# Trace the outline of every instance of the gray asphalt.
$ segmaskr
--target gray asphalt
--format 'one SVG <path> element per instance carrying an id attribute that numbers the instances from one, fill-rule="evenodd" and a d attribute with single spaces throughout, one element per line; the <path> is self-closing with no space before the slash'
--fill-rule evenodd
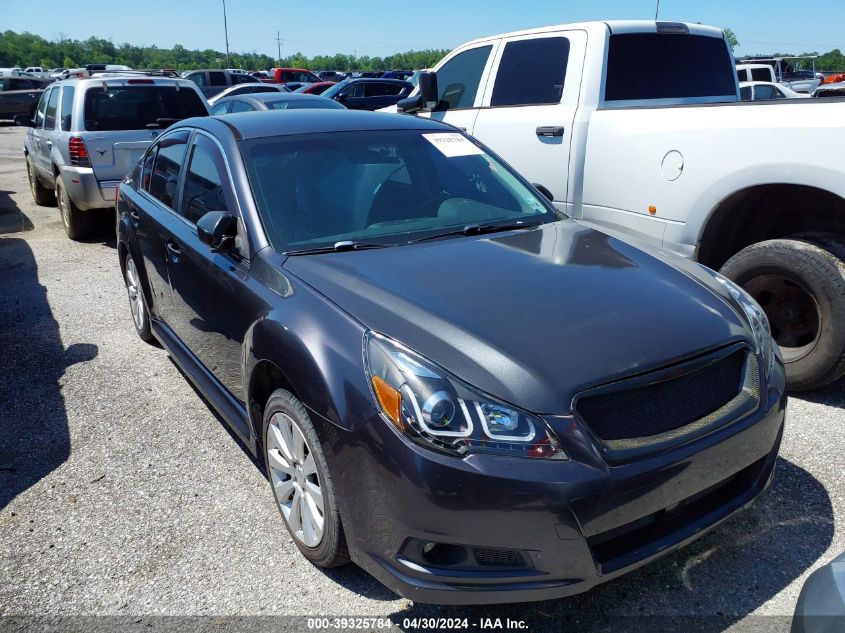
<path id="1" fill-rule="evenodd" d="M 689 547 L 629 575 L 568 600 L 494 608 L 464 609 L 415 605 L 396 596 L 354 565 L 324 573 L 302 559 L 281 523 L 262 473 L 162 350 L 142 342 L 134 333 L 116 256 L 111 220 L 104 216 L 101 236 L 79 244 L 66 239 L 55 208 L 35 207 L 27 185 L 21 149 L 24 129 L 0 127 L 0 616 L 133 616 L 133 622 L 155 622 L 156 616 L 353 615 L 504 617 L 529 619 L 532 629 L 605 631 L 642 628 L 642 617 L 658 617 L 662 630 L 786 630 L 801 584 L 810 572 L 845 550 L 845 382 L 789 403 L 787 428 L 774 486 L 760 503 Z M 0 618 L 0 627 L 27 622 Z"/>

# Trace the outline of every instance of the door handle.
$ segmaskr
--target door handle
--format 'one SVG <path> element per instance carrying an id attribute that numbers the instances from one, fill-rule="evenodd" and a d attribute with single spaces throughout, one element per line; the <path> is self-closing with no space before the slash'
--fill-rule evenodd
<path id="1" fill-rule="evenodd" d="M 564 133 L 564 126 L 541 126 L 536 128 L 536 135 L 539 137 L 563 137 Z"/>
<path id="2" fill-rule="evenodd" d="M 179 263 L 181 256 L 181 251 L 174 241 L 169 241 L 166 243 L 166 247 L 169 257 L 173 263 Z"/>
<path id="3" fill-rule="evenodd" d="M 131 209 L 128 214 L 134 226 L 138 226 L 140 222 L 140 216 L 137 210 L 133 209 Z"/>

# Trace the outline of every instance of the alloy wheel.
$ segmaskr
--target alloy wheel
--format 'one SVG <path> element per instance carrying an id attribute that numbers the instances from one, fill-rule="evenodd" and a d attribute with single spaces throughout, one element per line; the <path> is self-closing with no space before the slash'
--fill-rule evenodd
<path id="1" fill-rule="evenodd" d="M 57 185 L 57 201 L 63 224 L 67 227 L 70 226 L 70 218 L 69 201 L 67 193 L 64 187 Z"/>
<path id="2" fill-rule="evenodd" d="M 271 485 L 288 526 L 295 538 L 311 549 L 315 547 L 322 541 L 324 527 L 324 506 L 323 493 L 313 454 L 304 434 L 291 417 L 283 413 L 276 413 L 271 419 L 268 428 L 266 442 L 266 452 L 271 478 Z"/>
<path id="3" fill-rule="evenodd" d="M 27 172 L 29 183 L 33 197 L 37 197 L 37 179 L 33 170 L 31 164 L 29 160 L 26 160 Z"/>
<path id="4" fill-rule="evenodd" d="M 126 259 L 126 285 L 129 298 L 130 306 L 134 322 L 138 330 L 143 329 L 145 316 L 145 306 L 141 292 L 142 292 L 139 281 L 139 276 L 134 261 L 131 256 Z"/>

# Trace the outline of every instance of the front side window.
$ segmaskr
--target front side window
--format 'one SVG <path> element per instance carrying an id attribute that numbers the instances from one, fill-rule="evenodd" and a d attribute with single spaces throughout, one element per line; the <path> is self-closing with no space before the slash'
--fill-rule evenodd
<path id="1" fill-rule="evenodd" d="M 73 86 L 66 86 L 62 88 L 61 107 L 61 129 L 64 131 L 70 131 L 72 120 L 72 112 L 75 90 Z"/>
<path id="2" fill-rule="evenodd" d="M 758 100 L 769 100 L 777 98 L 777 93 L 773 86 L 769 85 L 762 84 L 755 86 L 755 98 Z"/>
<path id="3" fill-rule="evenodd" d="M 250 112 L 254 111 L 255 109 L 252 105 L 246 102 L 240 100 L 232 101 L 231 113 Z"/>
<path id="4" fill-rule="evenodd" d="M 752 100 L 752 91 L 750 86 L 740 87 L 740 97 L 742 101 L 748 101 Z"/>
<path id="5" fill-rule="evenodd" d="M 83 117 L 86 130 L 95 131 L 126 130 L 135 130 L 149 128 L 166 128 L 175 121 L 195 116 L 207 116 L 207 110 L 200 96 L 192 89 L 178 89 L 171 85 L 134 85 L 124 86 L 118 85 L 105 88 L 92 86 L 85 92 Z"/>
<path id="6" fill-rule="evenodd" d="M 176 210 L 179 182 L 182 164 L 186 152 L 188 133 L 175 133 L 159 141 L 155 160 L 148 188 L 149 193 L 167 207 Z"/>
<path id="7" fill-rule="evenodd" d="M 50 93 L 48 99 L 45 112 L 44 129 L 51 130 L 55 128 L 58 99 L 60 90 L 54 88 Z"/>
<path id="8" fill-rule="evenodd" d="M 47 103 L 48 98 L 51 91 L 48 90 L 42 94 L 41 98 L 37 107 L 36 114 L 35 127 L 39 128 L 43 127 Z"/>
<path id="9" fill-rule="evenodd" d="M 513 41 L 506 44 L 500 61 L 491 99 L 491 106 L 504 106 L 560 103 L 562 97 L 570 46 L 568 38 L 562 37 L 550 37 Z"/>
<path id="10" fill-rule="evenodd" d="M 275 249 L 281 252 L 325 246 L 348 240 L 402 245 L 412 239 L 461 228 L 471 223 L 510 222 L 541 223 L 558 219 L 552 208 L 537 198 L 529 187 L 507 167 L 486 153 L 476 142 L 457 132 L 392 131 L 344 132 L 253 139 L 241 142 L 241 150 L 265 230 Z"/>
<path id="11" fill-rule="evenodd" d="M 219 103 L 213 106 L 210 111 L 210 115 L 219 115 L 224 114 L 228 112 L 229 102 L 222 102 L 224 103 Z"/>
<path id="12" fill-rule="evenodd" d="M 152 146 L 147 152 L 144 158 L 143 165 L 143 172 L 141 188 L 145 191 L 150 192 L 150 183 L 152 182 L 153 168 L 157 150 L 157 146 Z"/>
<path id="13" fill-rule="evenodd" d="M 194 82 L 198 86 L 203 88 L 206 84 L 206 78 L 204 72 L 193 73 L 188 75 L 186 78 Z"/>
<path id="14" fill-rule="evenodd" d="M 736 95 L 735 74 L 730 70 L 735 66 L 727 46 L 722 38 L 688 34 L 662 33 L 624 33 L 610 36 L 607 57 L 605 101 L 660 100 L 674 101 L 706 97 L 724 97 L 726 101 Z"/>
<path id="15" fill-rule="evenodd" d="M 186 176 L 185 191 L 181 215 L 194 224 L 205 214 L 212 211 L 228 211 L 232 208 L 228 201 L 224 183 L 228 181 L 223 161 L 219 151 L 215 145 L 204 136 L 197 134 Z"/>
<path id="16" fill-rule="evenodd" d="M 493 46 L 488 45 L 471 49 L 458 54 L 436 71 L 440 104 L 441 109 L 473 108 L 483 72 Z"/>

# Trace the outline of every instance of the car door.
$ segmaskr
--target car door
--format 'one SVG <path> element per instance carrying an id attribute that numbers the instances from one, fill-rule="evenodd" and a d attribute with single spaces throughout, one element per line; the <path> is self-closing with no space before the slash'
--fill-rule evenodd
<path id="1" fill-rule="evenodd" d="M 365 109 L 373 111 L 382 108 L 394 105 L 399 99 L 404 87 L 400 84 L 378 81 L 368 82 L 365 86 Z"/>
<path id="2" fill-rule="evenodd" d="M 183 180 L 183 192 L 179 205 L 179 217 L 167 245 L 167 265 L 173 301 L 173 312 L 168 321 L 174 332 L 212 374 L 240 401 L 244 401 L 240 360 L 244 331 L 240 324 L 238 306 L 239 290 L 248 272 L 247 251 L 216 253 L 198 239 L 196 225 L 202 216 L 211 211 L 224 211 L 241 218 L 223 154 L 216 142 L 201 132 L 197 132 L 190 149 Z"/>
<path id="3" fill-rule="evenodd" d="M 586 33 L 582 31 L 563 31 L 507 38 L 501 42 L 490 80 L 487 84 L 481 110 L 476 118 L 473 135 L 499 153 L 530 181 L 546 186 L 560 206 L 566 205 L 567 197 L 570 145 L 580 89 L 580 72 L 586 48 Z"/>
<path id="4" fill-rule="evenodd" d="M 343 104 L 347 109 L 356 110 L 365 109 L 366 103 L 365 91 L 367 82 L 359 81 L 351 84 L 345 88 L 336 96 L 336 100 Z"/>
<path id="5" fill-rule="evenodd" d="M 420 113 L 420 115 L 450 124 L 472 134 L 484 93 L 484 86 L 490 71 L 498 45 L 498 41 L 481 43 L 461 49 L 448 58 L 436 70 L 438 87 L 439 105 L 437 110 L 433 112 Z"/>
<path id="6" fill-rule="evenodd" d="M 167 245 L 180 220 L 177 216 L 179 182 L 190 136 L 190 130 L 181 129 L 161 135 L 144 156 L 138 205 L 130 205 L 130 216 L 154 301 L 154 316 L 170 326 L 173 311 L 173 304 L 167 268 Z"/>

